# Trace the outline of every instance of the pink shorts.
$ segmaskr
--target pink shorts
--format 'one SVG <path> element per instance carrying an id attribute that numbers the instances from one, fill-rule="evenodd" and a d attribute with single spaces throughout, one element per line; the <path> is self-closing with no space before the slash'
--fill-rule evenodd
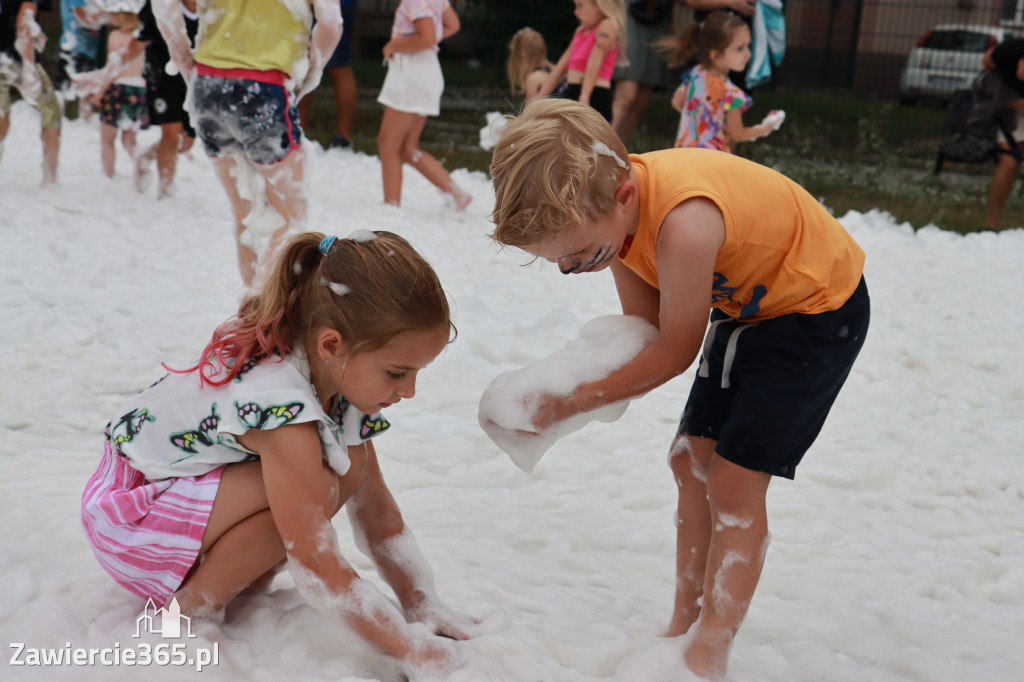
<path id="1" fill-rule="evenodd" d="M 198 477 L 174 478 L 151 482 L 131 466 L 127 458 L 117 455 L 106 441 L 99 466 L 86 485 L 82 500 L 82 522 L 94 553 L 102 566 L 119 584 L 143 599 L 151 598 L 158 607 L 166 606 L 198 558 L 204 533 L 219 485 L 223 466 Z"/>

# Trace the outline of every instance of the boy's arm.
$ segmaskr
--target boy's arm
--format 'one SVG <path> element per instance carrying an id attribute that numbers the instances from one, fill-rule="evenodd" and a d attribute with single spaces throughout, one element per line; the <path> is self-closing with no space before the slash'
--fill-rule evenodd
<path id="1" fill-rule="evenodd" d="M 594 46 L 589 55 L 578 101 L 583 104 L 590 105 L 590 97 L 596 85 L 600 69 L 607 54 L 617 43 L 617 33 L 612 22 L 608 19 L 603 19 L 597 27 L 597 35 Z"/>
<path id="2" fill-rule="evenodd" d="M 657 247 L 657 260 L 659 275 L 658 316 L 659 336 L 626 365 L 601 380 L 578 387 L 572 395 L 564 397 L 545 396 L 534 419 L 534 426 L 541 430 L 568 417 L 640 395 L 662 384 L 686 370 L 693 362 L 700 350 L 709 314 L 715 259 L 725 237 L 724 219 L 718 207 L 708 199 L 694 198 L 683 202 L 669 213 L 661 227 Z M 653 294 L 618 274 L 616 282 L 625 312 L 649 318 L 653 310 Z"/>
<path id="3" fill-rule="evenodd" d="M 182 0 L 152 0 L 152 11 L 161 35 L 166 43 L 172 60 L 187 83 L 191 84 L 194 76 L 195 66 L 191 42 L 188 36 L 182 8 Z"/>
<path id="4" fill-rule="evenodd" d="M 408 619 L 412 622 L 423 622 L 436 634 L 459 640 L 469 639 L 467 628 L 475 623 L 474 619 L 450 610 L 441 603 L 436 593 L 432 571 L 413 536 L 404 522 L 399 509 L 384 481 L 372 443 L 368 441 L 360 447 L 366 447 L 366 472 L 362 482 L 347 503 L 346 507 L 360 550 L 372 558 L 381 575 L 393 589 Z"/>
<path id="5" fill-rule="evenodd" d="M 340 6 L 337 0 L 313 0 L 312 5 L 317 20 L 313 27 L 310 38 L 309 51 L 309 68 L 305 78 L 296 90 L 296 100 L 300 100 L 304 96 L 317 88 L 321 80 L 324 69 L 335 49 L 341 37 L 343 30 L 343 22 L 340 11 Z"/>

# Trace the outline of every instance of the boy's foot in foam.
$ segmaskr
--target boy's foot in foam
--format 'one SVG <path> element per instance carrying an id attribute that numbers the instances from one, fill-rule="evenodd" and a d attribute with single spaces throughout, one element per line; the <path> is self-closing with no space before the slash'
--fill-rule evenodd
<path id="1" fill-rule="evenodd" d="M 351 146 L 350 140 L 343 135 L 339 133 L 333 136 L 328 142 L 326 146 L 327 149 L 344 149 Z"/>
<path id="2" fill-rule="evenodd" d="M 152 160 L 144 154 L 141 154 L 135 158 L 135 170 L 134 179 L 135 189 L 140 193 L 145 193 L 150 186 L 153 178 L 153 170 L 151 166 Z"/>

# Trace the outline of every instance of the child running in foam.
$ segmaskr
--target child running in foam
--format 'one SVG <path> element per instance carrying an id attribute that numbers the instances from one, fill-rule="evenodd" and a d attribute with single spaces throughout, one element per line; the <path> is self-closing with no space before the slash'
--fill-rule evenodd
<path id="1" fill-rule="evenodd" d="M 674 149 L 629 156 L 611 126 L 590 108 L 563 99 L 531 102 L 510 124 L 494 150 L 491 170 L 496 198 L 494 239 L 557 264 L 563 274 L 612 270 L 624 314 L 642 316 L 658 328 L 659 334 L 623 367 L 564 396 L 536 395 L 532 430 L 541 433 L 573 416 L 640 395 L 684 372 L 702 352 L 699 369 L 670 450 L 670 463 L 678 488 L 675 604 L 667 635 L 689 635 L 680 646 L 680 663 L 702 679 L 721 680 L 725 676 L 729 651 L 753 597 L 768 546 L 766 492 L 773 477 L 793 479 L 797 465 L 818 434 L 864 342 L 869 320 L 869 298 L 863 277 L 864 251 L 815 198 L 780 173 L 733 155 L 705 149 Z"/>
<path id="2" fill-rule="evenodd" d="M 338 0 L 256 0 L 239 4 L 225 0 L 198 0 L 199 25 L 194 52 L 179 0 L 152 0 L 153 13 L 175 64 L 188 85 L 193 125 L 231 202 L 235 220 L 239 268 L 246 287 L 258 287 L 288 233 L 303 229 L 307 212 L 306 186 L 307 161 L 296 103 L 318 85 L 325 65 L 341 36 L 342 22 Z"/>
<path id="3" fill-rule="evenodd" d="M 175 599 L 183 612 L 198 617 L 213 615 L 249 585 L 267 581 L 284 558 L 299 590 L 311 604 L 353 630 L 378 651 L 397 660 L 406 676 L 426 670 L 438 676 L 456 665 L 456 651 L 448 640 L 414 635 L 407 622 L 422 622 L 435 634 L 464 641 L 476 621 L 443 605 L 435 591 L 432 574 L 382 477 L 372 439 L 391 427 L 380 410 L 414 396 L 417 376 L 449 343 L 453 330 L 447 299 L 434 271 L 406 240 L 392 233 L 363 231 L 344 240 L 315 233 L 298 234 L 285 246 L 263 290 L 242 302 L 238 315 L 217 328 L 195 367 L 168 374 L 119 409 L 108 425 L 102 458 L 83 495 L 82 520 L 96 557 L 116 581 L 138 596 L 164 605 Z M 341 557 L 331 520 L 345 504 L 358 545 L 373 559 L 382 577 L 393 587 L 401 611 Z"/>

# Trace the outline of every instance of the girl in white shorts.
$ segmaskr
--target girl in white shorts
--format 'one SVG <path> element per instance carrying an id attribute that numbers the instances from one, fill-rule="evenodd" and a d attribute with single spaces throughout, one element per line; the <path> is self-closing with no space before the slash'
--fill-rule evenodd
<path id="1" fill-rule="evenodd" d="M 439 42 L 460 30 L 459 18 L 447 0 L 402 0 L 396 11 L 390 40 L 382 49 L 389 69 L 377 101 L 386 106 L 378 136 L 378 145 L 382 168 L 384 199 L 385 204 L 400 205 L 403 163 L 410 164 L 443 192 L 450 196 L 458 210 L 464 210 L 472 198 L 455 183 L 440 162 L 419 147 L 419 140 L 428 116 L 435 116 L 439 114 L 444 81 L 437 55 Z"/>

